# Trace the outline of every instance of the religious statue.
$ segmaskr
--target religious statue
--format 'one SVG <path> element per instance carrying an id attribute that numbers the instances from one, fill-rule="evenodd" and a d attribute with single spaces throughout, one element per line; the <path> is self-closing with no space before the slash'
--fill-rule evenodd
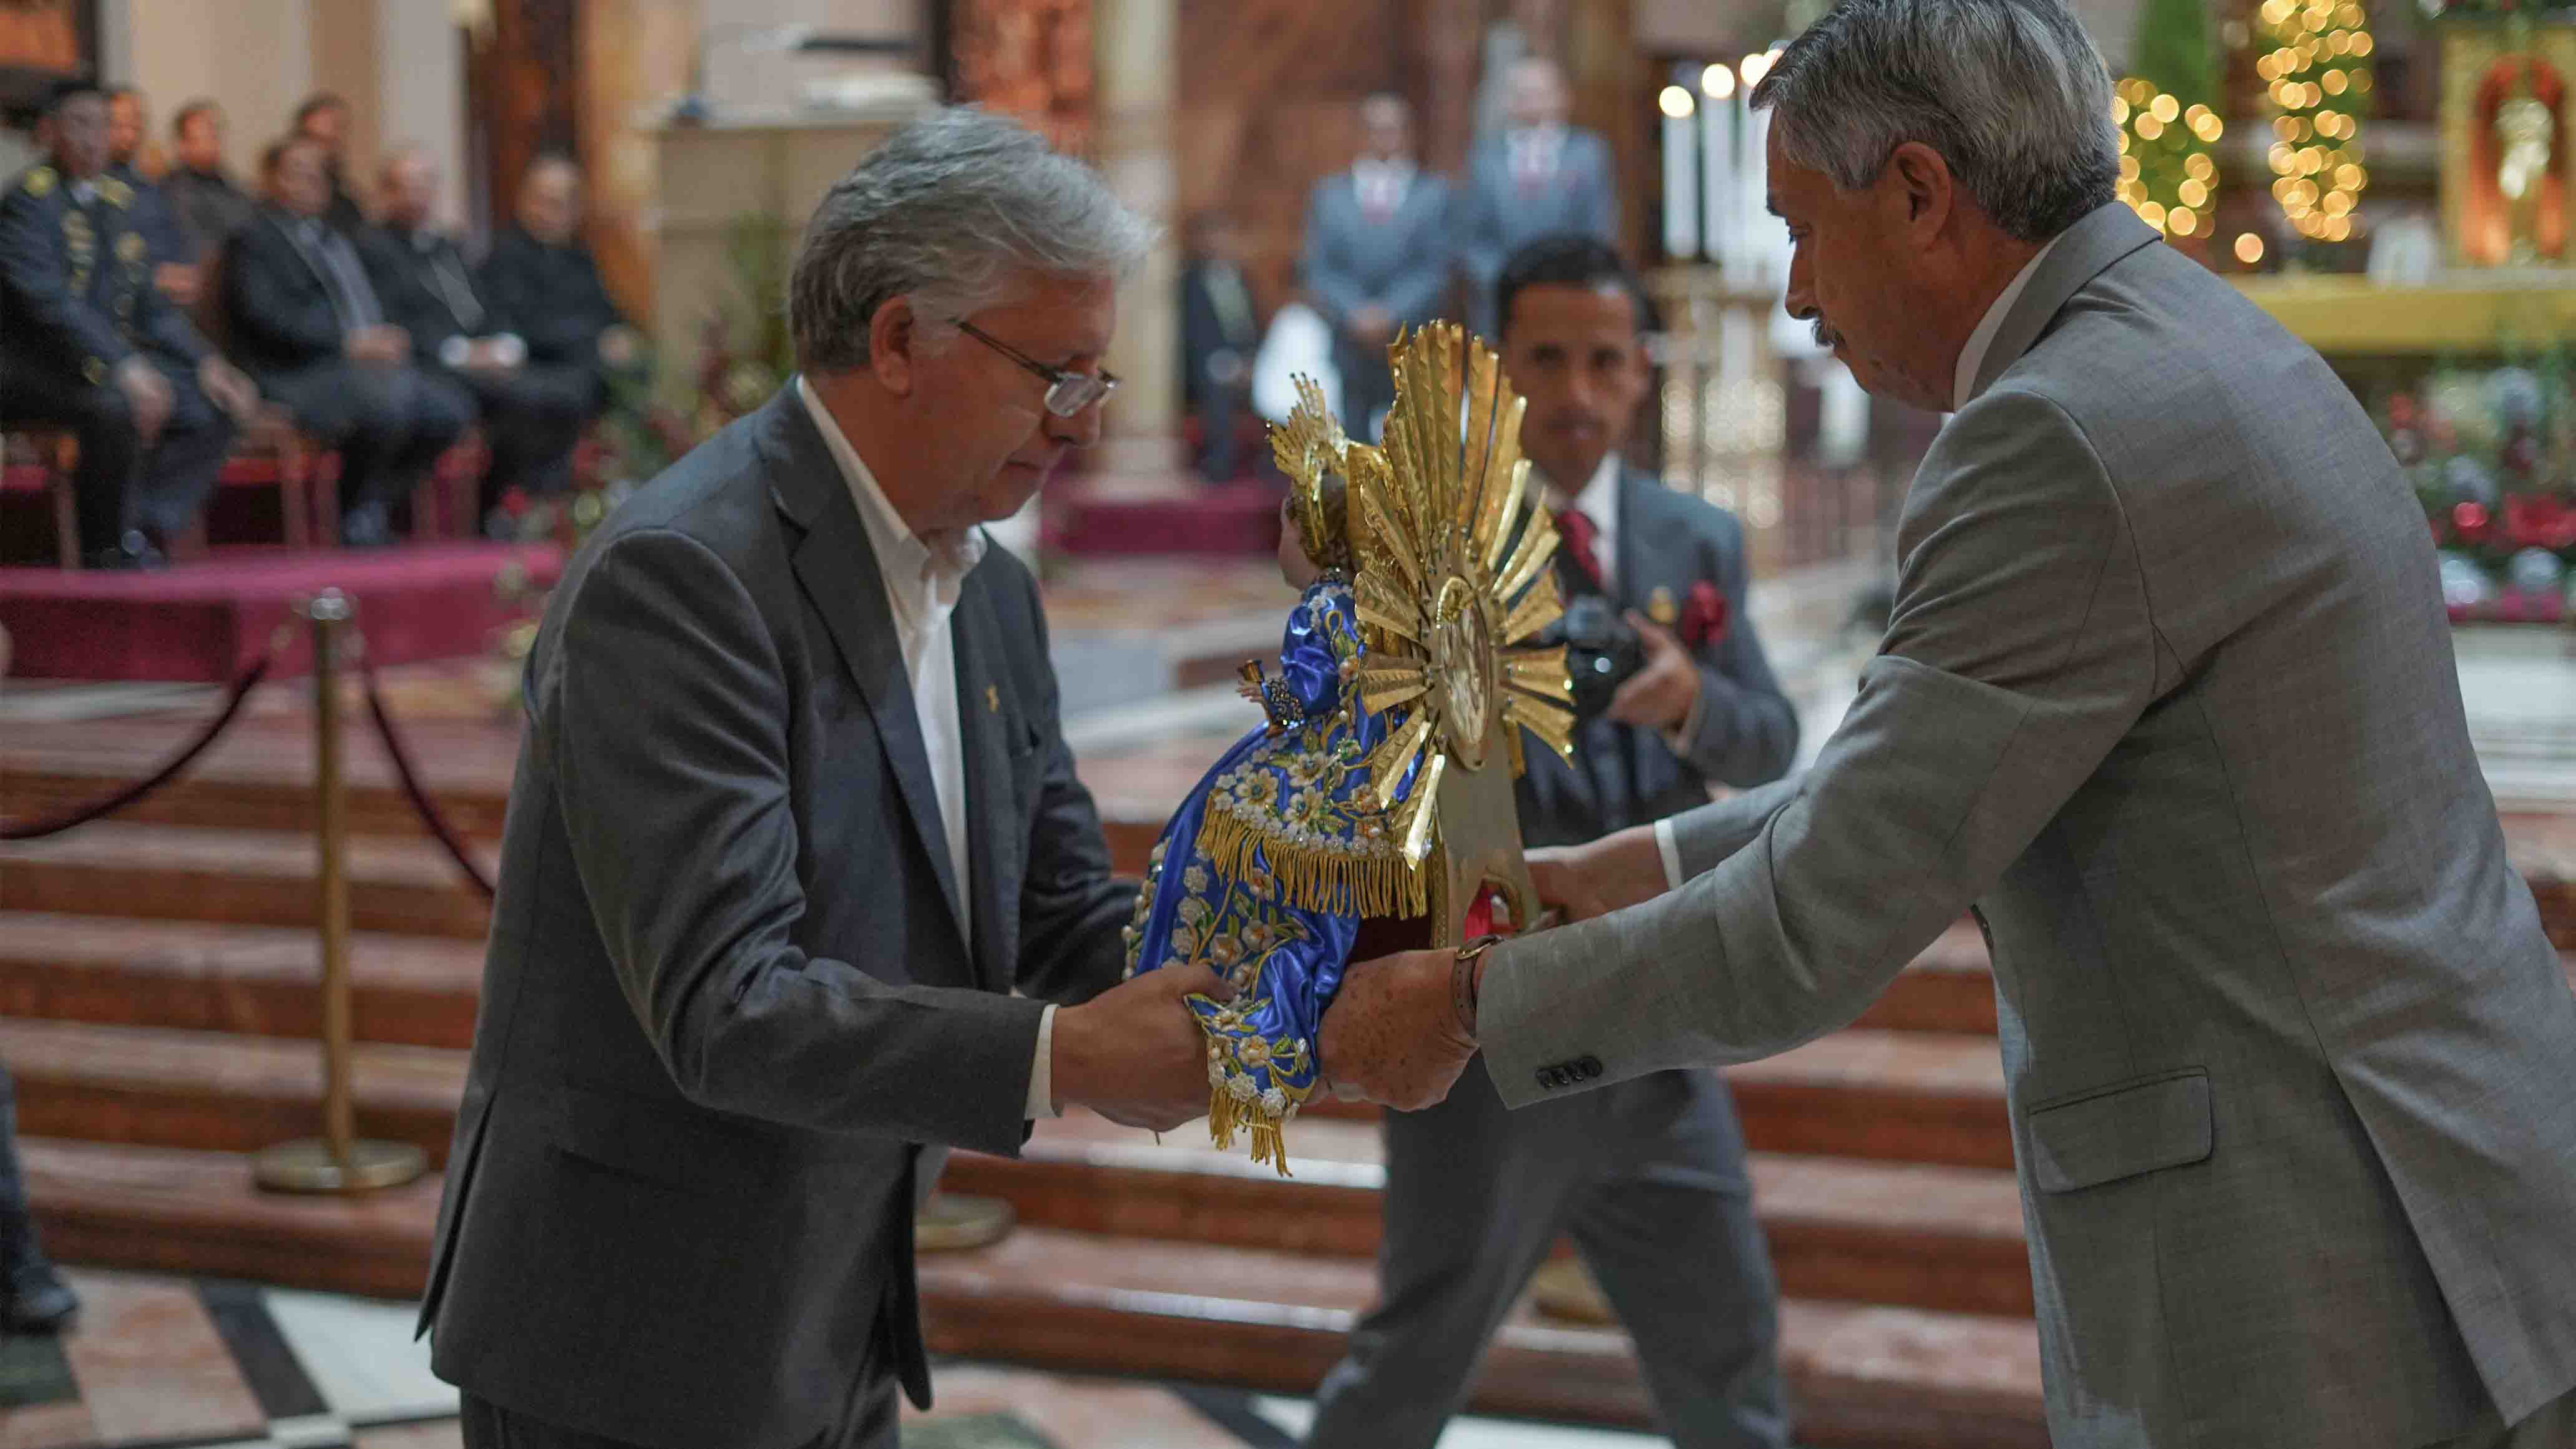
<path id="1" fill-rule="evenodd" d="M 2510 258 L 2520 265 L 2538 260 L 2538 223 L 2543 184 L 2550 170 L 2557 123 L 2548 105 L 2531 92 L 2527 71 L 2521 88 L 2498 108 L 2494 125 L 2501 152 L 2497 173 L 2498 186 L 2505 200 L 2510 234 Z"/>
<path id="2" fill-rule="evenodd" d="M 1283 1131 L 1330 1070 L 1315 1054 L 1322 1016 L 1362 935 L 1434 946 L 1533 924 L 1511 782 L 1524 760 L 1521 729 L 1568 753 L 1573 713 L 1562 648 L 1517 647 L 1558 618 L 1554 525 L 1544 510 L 1522 508 L 1528 467 L 1517 450 L 1520 409 L 1491 352 L 1437 323 L 1389 347 L 1399 395 L 1381 448 L 1348 439 L 1307 379 L 1289 421 L 1273 430 L 1274 453 L 1293 486 L 1283 509 L 1281 572 L 1301 593 L 1290 613 L 1275 675 L 1247 661 L 1241 690 L 1266 717 L 1214 764 L 1164 827 L 1127 933 L 1128 971 L 1201 968 L 1228 981 L 1233 998 L 1188 997 L 1208 1037 L 1211 1138 L 1221 1148 L 1248 1133 L 1252 1159 L 1288 1172 Z"/>

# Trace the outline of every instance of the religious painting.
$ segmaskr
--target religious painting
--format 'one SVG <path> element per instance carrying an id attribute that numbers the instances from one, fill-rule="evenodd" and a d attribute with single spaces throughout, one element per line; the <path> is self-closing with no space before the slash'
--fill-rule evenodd
<path id="1" fill-rule="evenodd" d="M 96 73 L 98 64 L 97 0 L 0 0 L 0 113 L 10 124 L 25 125 L 32 119 L 32 109 L 48 84 L 67 75 Z"/>
<path id="2" fill-rule="evenodd" d="M 2454 259 L 2467 266 L 2564 266 L 2576 261 L 2571 241 L 2570 130 L 2576 128 L 2576 104 L 2571 104 L 2571 82 L 2576 82 L 2576 27 L 2557 25 L 2518 29 L 2455 27 L 2446 35 L 2442 136 L 2443 207 Z"/>
<path id="3" fill-rule="evenodd" d="M 954 97 L 1015 118 L 1046 136 L 1057 148 L 1080 155 L 1089 149 L 1093 120 L 1092 0 L 952 0 L 947 8 L 947 55 L 954 68 Z"/>

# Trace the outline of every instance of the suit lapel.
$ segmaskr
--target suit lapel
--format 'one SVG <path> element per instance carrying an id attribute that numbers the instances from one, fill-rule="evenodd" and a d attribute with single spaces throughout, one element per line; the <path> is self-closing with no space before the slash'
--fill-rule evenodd
<path id="1" fill-rule="evenodd" d="M 758 444 L 769 461 L 774 500 L 806 531 L 793 550 L 792 563 L 800 584 L 822 619 L 871 713 L 885 758 L 954 916 L 964 899 L 950 859 L 916 705 L 873 548 L 835 460 L 808 415 L 792 381 L 763 406 Z"/>
<path id="2" fill-rule="evenodd" d="M 2145 225 L 2125 203 L 2114 201 L 2094 210 L 2061 234 L 1997 329 L 1971 388 L 1971 400 L 1986 391 L 2002 373 L 2031 349 L 2075 294 L 2108 267 L 2158 240 L 2158 233 Z"/>
<path id="3" fill-rule="evenodd" d="M 959 692 L 971 874 L 968 896 L 974 959 L 985 989 L 1008 992 L 1015 977 L 1017 917 L 1010 907 L 1020 893 L 1022 857 L 1018 836 L 1018 792 L 1012 766 L 1011 737 L 1021 726 L 1015 700 L 1001 678 L 1001 634 L 985 590 L 977 584 L 981 570 L 969 576 L 953 620 Z"/>

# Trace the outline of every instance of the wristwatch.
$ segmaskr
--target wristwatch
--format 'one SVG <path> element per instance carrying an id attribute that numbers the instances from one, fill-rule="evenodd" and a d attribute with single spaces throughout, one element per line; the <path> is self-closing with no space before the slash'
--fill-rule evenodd
<path id="1" fill-rule="evenodd" d="M 1470 1042 L 1477 1040 L 1478 992 L 1476 962 L 1488 949 L 1508 938 L 1500 934 L 1487 934 L 1465 944 L 1458 950 L 1453 966 L 1451 984 L 1453 1008 L 1462 1031 Z"/>

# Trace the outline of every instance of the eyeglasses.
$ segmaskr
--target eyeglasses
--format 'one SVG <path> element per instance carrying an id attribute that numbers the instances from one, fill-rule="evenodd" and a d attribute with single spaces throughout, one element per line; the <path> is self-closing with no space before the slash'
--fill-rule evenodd
<path id="1" fill-rule="evenodd" d="M 1043 400 L 1048 411 L 1058 418 L 1071 418 L 1106 398 L 1119 384 L 1119 378 L 1105 371 L 1094 373 L 1078 372 L 1041 363 L 960 318 L 954 325 L 1049 384 Z"/>

